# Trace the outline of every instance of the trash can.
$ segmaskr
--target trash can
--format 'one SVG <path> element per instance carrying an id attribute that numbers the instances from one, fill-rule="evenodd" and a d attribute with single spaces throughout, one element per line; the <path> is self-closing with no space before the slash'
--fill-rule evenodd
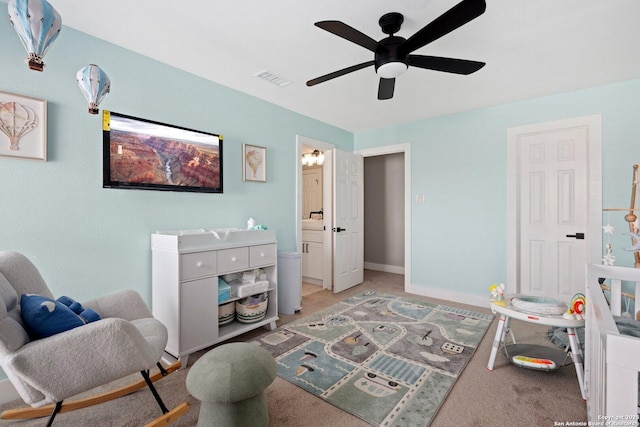
<path id="1" fill-rule="evenodd" d="M 294 314 L 301 309 L 302 289 L 301 262 L 301 254 L 296 252 L 284 252 L 278 252 L 278 262 L 277 267 L 278 275 L 278 312 L 285 314 Z"/>

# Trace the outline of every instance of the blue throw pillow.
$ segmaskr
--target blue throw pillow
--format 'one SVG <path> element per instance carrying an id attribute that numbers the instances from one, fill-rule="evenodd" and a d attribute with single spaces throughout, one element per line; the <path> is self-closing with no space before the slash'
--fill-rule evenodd
<path id="1" fill-rule="evenodd" d="M 82 305 L 71 298 L 66 296 L 62 296 L 55 300 L 61 303 L 68 307 L 76 314 L 80 316 L 85 323 L 93 322 L 101 319 L 100 315 L 95 311 L 89 308 L 85 309 Z"/>
<path id="2" fill-rule="evenodd" d="M 66 305 L 61 302 L 40 295 L 24 294 L 21 297 L 21 314 L 24 321 L 33 335 L 38 338 L 48 337 L 83 325 L 88 322 Z M 99 320 L 99 315 L 94 311 L 90 309 L 90 317 L 94 320 Z M 66 297 L 60 297 L 65 302 L 74 301 Z"/>

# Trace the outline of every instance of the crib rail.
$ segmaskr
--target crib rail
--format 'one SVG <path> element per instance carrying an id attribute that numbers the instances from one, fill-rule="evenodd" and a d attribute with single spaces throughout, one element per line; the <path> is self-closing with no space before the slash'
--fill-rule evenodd
<path id="1" fill-rule="evenodd" d="M 613 319 L 613 315 L 605 298 L 599 283 L 600 278 L 609 279 L 613 311 L 619 316 L 622 281 L 636 282 L 636 287 L 640 287 L 640 269 L 597 265 L 588 265 L 587 270 L 587 294 L 585 340 L 585 388 L 587 399 L 588 420 L 592 422 L 600 422 L 614 419 L 623 420 L 636 420 L 638 409 L 638 373 L 640 369 L 640 339 L 620 334 Z"/>

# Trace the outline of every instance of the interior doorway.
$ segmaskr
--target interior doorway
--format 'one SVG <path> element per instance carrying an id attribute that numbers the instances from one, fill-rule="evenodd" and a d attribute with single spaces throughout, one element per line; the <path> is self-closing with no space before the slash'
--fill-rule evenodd
<path id="1" fill-rule="evenodd" d="M 303 281 L 308 289 L 303 288 L 303 292 L 307 292 L 314 287 L 331 290 L 333 286 L 333 254 L 331 230 L 333 226 L 332 211 L 332 152 L 335 146 L 329 143 L 302 136 L 297 136 L 296 156 L 297 165 L 296 229 L 297 252 L 301 254 L 302 271 Z M 314 164 L 310 166 L 301 164 L 304 155 L 314 156 Z"/>
<path id="2" fill-rule="evenodd" d="M 366 163 L 373 159 L 374 168 L 380 165 L 393 168 L 392 174 L 402 173 L 402 178 L 388 176 L 384 178 L 383 170 L 378 175 L 373 171 L 368 171 L 374 174 L 370 176 L 365 165 L 365 198 L 367 193 L 374 195 L 374 200 L 365 201 L 365 251 L 370 260 L 365 259 L 365 269 L 369 269 L 400 274 L 404 274 L 404 289 L 406 293 L 411 284 L 411 262 L 412 258 L 411 247 L 411 145 L 406 143 L 359 150 L 355 153 L 362 155 Z M 399 197 L 375 197 L 376 187 L 391 185 L 387 191 L 395 191 Z M 391 248 L 378 248 L 377 246 L 384 245 L 384 234 L 402 234 L 402 239 L 392 239 Z M 402 210 L 388 211 L 389 207 L 382 204 L 397 203 L 402 204 Z M 385 249 L 403 253 L 402 261 L 397 257 L 382 253 Z M 377 209 L 383 211 L 382 216 L 370 215 L 370 209 Z M 393 225 L 386 226 L 390 220 L 388 215 L 394 215 Z M 373 218 L 375 224 L 367 224 Z M 387 260 L 380 262 L 375 260 Z M 369 249 L 373 250 L 372 254 Z"/>
<path id="3" fill-rule="evenodd" d="M 404 152 L 367 157 L 364 160 L 364 268 L 373 270 L 400 274 L 404 274 L 404 237 Z"/>
<path id="4" fill-rule="evenodd" d="M 303 238 L 303 175 L 301 161 L 303 153 L 317 149 L 323 151 L 325 156 L 323 171 L 323 209 L 324 217 L 323 232 L 324 278 L 321 288 L 333 290 L 333 256 L 332 237 L 333 217 L 329 214 L 333 211 L 332 200 L 332 181 L 333 172 L 330 168 L 332 161 L 332 153 L 335 146 L 329 143 L 298 135 L 296 147 L 296 160 L 299 165 L 297 169 L 296 220 L 296 231 L 297 251 L 302 254 L 306 247 Z M 406 143 L 360 150 L 354 152 L 365 158 L 372 156 L 382 156 L 397 153 L 403 153 L 404 188 L 402 190 L 404 207 L 403 218 L 404 250 L 404 265 L 402 270 L 392 271 L 396 273 L 404 272 L 404 291 L 411 287 L 411 199 L 411 145 Z"/>

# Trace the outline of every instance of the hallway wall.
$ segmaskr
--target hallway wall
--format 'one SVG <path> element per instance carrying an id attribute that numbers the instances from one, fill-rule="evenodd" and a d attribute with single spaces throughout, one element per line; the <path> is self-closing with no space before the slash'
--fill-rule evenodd
<path id="1" fill-rule="evenodd" d="M 404 229 L 404 153 L 395 153 L 385 155 L 365 157 L 364 162 L 364 262 L 364 268 L 397 273 L 404 273 L 405 258 L 404 249 L 405 242 Z"/>

